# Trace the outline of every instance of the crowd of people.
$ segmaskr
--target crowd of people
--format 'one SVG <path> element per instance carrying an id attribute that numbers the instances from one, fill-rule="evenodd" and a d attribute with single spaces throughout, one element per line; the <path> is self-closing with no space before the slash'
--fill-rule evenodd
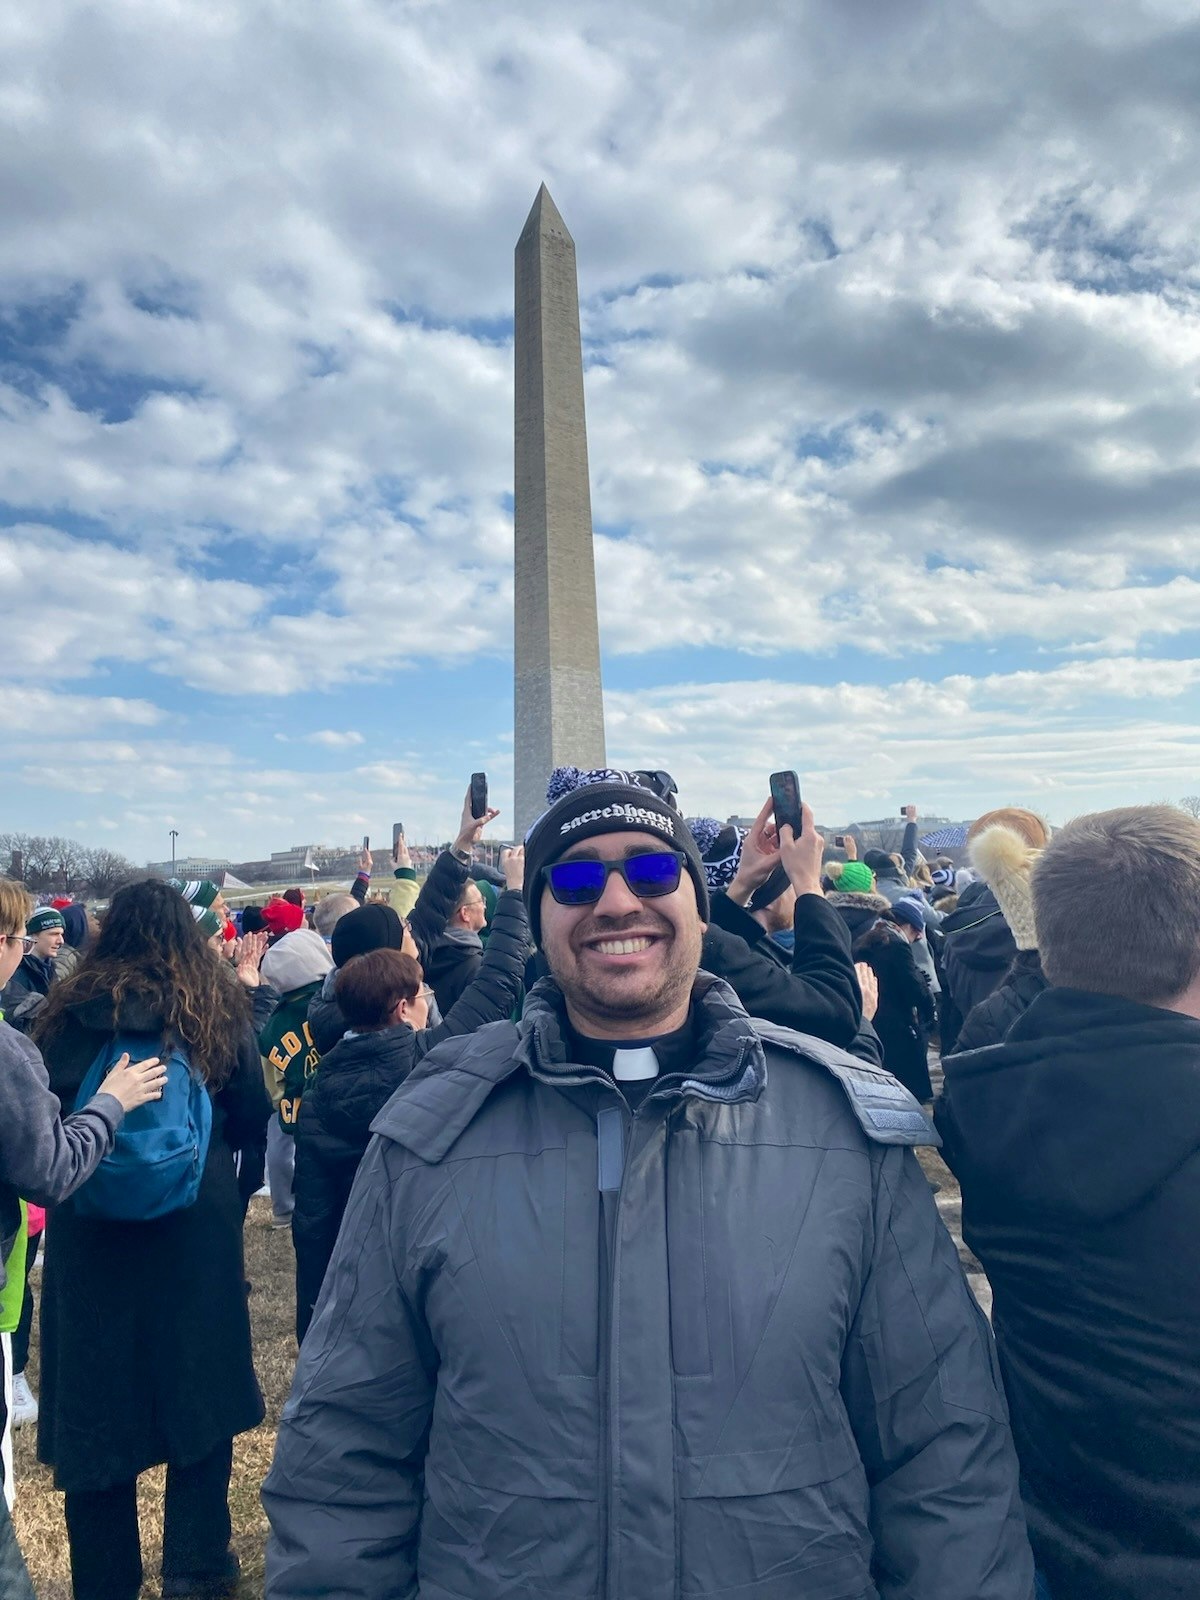
<path id="1" fill-rule="evenodd" d="M 249 1201 L 262 1190 L 294 1249 L 298 1364 L 266 1482 L 268 1600 L 516 1600 L 516 1596 L 770 1600 L 1183 1600 L 1200 1594 L 1200 1251 L 1200 823 L 1171 807 L 1126 808 L 1051 827 L 1033 812 L 1006 806 L 974 822 L 963 861 L 921 853 L 917 808 L 908 806 L 899 852 L 827 844 L 803 805 L 798 829 L 767 799 L 749 827 L 685 814 L 668 773 L 557 769 L 546 811 L 494 870 L 476 859 L 492 810 L 474 816 L 469 791 L 456 837 L 420 882 L 401 839 L 383 887 L 366 851 L 351 890 L 313 901 L 298 889 L 234 914 L 213 882 L 143 880 L 118 890 L 102 918 L 0 879 L 0 1338 L 5 1376 L 4 1497 L 13 1505 L 10 1428 L 31 1425 L 64 1503 L 75 1600 L 136 1600 L 144 1579 L 136 1494 L 140 1474 L 165 1462 L 162 1596 L 234 1596 L 240 1579 L 228 1511 L 233 1438 L 262 1423 L 241 1245 Z M 961 1187 L 963 1235 L 992 1285 L 992 1327 L 972 1296 L 917 1151 L 938 1147 Z M 4 1505 L 0 1504 L 0 1597 L 33 1595 Z M 25 1376 L 33 1303 L 29 1269 L 44 1231 L 38 1394 Z"/>

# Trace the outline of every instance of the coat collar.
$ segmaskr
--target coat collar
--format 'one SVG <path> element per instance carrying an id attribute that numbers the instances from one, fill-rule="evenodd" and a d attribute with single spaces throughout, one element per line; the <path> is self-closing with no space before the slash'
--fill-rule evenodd
<path id="1" fill-rule="evenodd" d="M 563 1089 L 609 1082 L 598 1070 L 570 1062 L 566 1046 L 565 1001 L 553 979 L 542 979 L 528 994 L 521 1024 L 495 1023 L 435 1047 L 410 1075 L 371 1124 L 371 1131 L 406 1147 L 423 1160 L 436 1163 L 446 1155 L 500 1084 L 522 1071 L 540 1083 Z M 687 1094 L 724 1104 L 757 1099 L 766 1083 L 765 1050 L 753 1025 L 727 983 L 700 971 L 693 989 L 693 1005 L 697 1008 L 699 1045 L 695 1073 L 661 1079 L 651 1097 Z"/>

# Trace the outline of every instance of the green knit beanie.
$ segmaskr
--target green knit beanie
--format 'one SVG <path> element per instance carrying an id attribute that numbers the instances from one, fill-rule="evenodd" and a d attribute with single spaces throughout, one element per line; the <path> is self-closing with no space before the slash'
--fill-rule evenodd
<path id="1" fill-rule="evenodd" d="M 49 930 L 58 929 L 65 932 L 65 921 L 60 911 L 52 907 L 47 906 L 36 909 L 26 923 L 26 935 L 35 936 Z"/>
<path id="2" fill-rule="evenodd" d="M 837 890 L 844 892 L 858 892 L 869 893 L 873 891 L 875 886 L 874 875 L 869 867 L 860 861 L 855 860 L 846 862 L 837 881 Z"/>
<path id="3" fill-rule="evenodd" d="M 191 909 L 193 917 L 205 939 L 211 938 L 215 934 L 222 931 L 223 925 L 218 915 L 208 908 L 198 905 L 193 905 Z"/>
<path id="4" fill-rule="evenodd" d="M 167 884 L 181 894 L 186 902 L 203 909 L 211 906 L 220 892 L 218 885 L 209 880 L 186 880 L 170 879 Z"/>

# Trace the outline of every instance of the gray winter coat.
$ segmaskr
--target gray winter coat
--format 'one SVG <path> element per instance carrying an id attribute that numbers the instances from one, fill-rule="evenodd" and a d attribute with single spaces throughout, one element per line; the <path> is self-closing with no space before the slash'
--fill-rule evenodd
<path id="1" fill-rule="evenodd" d="M 20 1223 L 19 1198 L 49 1207 L 61 1203 L 89 1177 L 112 1146 L 125 1114 L 122 1104 L 109 1093 L 98 1093 L 80 1111 L 61 1120 L 61 1101 L 49 1090 L 47 1068 L 35 1044 L 0 1020 L 0 1253 L 6 1260 Z M 0 1287 L 7 1281 L 0 1265 Z"/>
<path id="2" fill-rule="evenodd" d="M 831 1045 L 747 1018 L 727 985 L 701 972 L 694 994 L 701 1045 L 694 1076 L 663 1078 L 635 1115 L 604 1074 L 566 1061 L 558 988 L 546 979 L 530 993 L 521 1026 L 501 1022 L 434 1049 L 378 1115 L 300 1362 L 263 1496 L 273 1530 L 268 1553 L 268 1600 L 850 1600 L 1032 1600 L 1033 1570 L 1017 1489 L 1017 1470 L 989 1336 L 911 1149 L 937 1138 L 903 1087 Z"/>

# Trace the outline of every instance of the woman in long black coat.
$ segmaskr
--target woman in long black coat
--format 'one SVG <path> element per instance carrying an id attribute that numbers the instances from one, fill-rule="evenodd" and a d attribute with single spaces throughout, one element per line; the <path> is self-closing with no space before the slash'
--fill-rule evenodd
<path id="1" fill-rule="evenodd" d="M 909 940 L 897 923 L 897 913 L 882 896 L 860 893 L 834 893 L 828 897 L 850 929 L 854 959 L 870 966 L 878 981 L 879 999 L 873 1025 L 883 1046 L 884 1065 L 920 1102 L 932 1099 L 927 1056 L 928 1033 L 935 1019 L 935 1007 L 928 984 L 914 962 Z"/>
<path id="2" fill-rule="evenodd" d="M 42 1303 L 42 1358 L 38 1453 L 64 1491 L 75 1600 L 136 1600 L 143 1580 L 136 1511 L 136 1479 L 148 1466 L 167 1463 L 163 1597 L 233 1594 L 238 1566 L 230 1547 L 228 1492 L 233 1436 L 256 1426 L 265 1414 L 253 1368 L 242 1256 L 242 1214 L 233 1151 L 253 1145 L 271 1115 L 246 998 L 228 966 L 208 947 L 183 899 L 165 884 L 151 880 L 118 891 L 97 943 L 74 976 L 54 988 L 37 1029 L 52 1087 L 68 1113 L 92 1062 L 117 1030 L 182 1044 L 212 1096 L 212 1134 L 196 1203 L 150 1222 L 100 1220 L 79 1215 L 74 1200 L 57 1209 L 48 1232 Z"/>

